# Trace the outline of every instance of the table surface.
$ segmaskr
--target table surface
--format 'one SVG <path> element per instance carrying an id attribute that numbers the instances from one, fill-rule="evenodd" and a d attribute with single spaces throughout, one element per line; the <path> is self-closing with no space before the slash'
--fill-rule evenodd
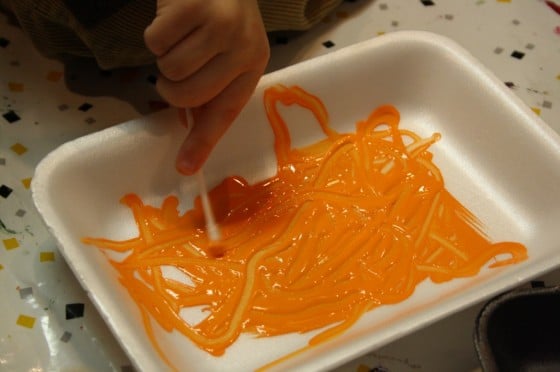
<path id="1" fill-rule="evenodd" d="M 66 370 L 134 370 L 69 269 L 36 211 L 31 198 L 30 183 L 37 163 L 58 145 L 78 137 L 158 110 L 165 106 L 154 90 L 154 79 L 157 73 L 153 66 L 102 73 L 94 64 L 83 63 L 64 66 L 38 54 L 23 33 L 0 13 L 0 357 L 0 370 Z M 372 0 L 355 0 L 346 2 L 317 27 L 303 34 L 275 35 L 271 37 L 272 51 L 269 71 L 334 51 L 354 43 L 399 30 L 424 30 L 444 35 L 456 41 L 480 60 L 552 128 L 560 133 L 560 16 L 547 1 L 539 0 L 472 0 L 468 1 Z M 483 303 L 480 303 L 339 367 L 336 371 L 471 371 L 479 369 L 472 339 L 475 318 Z M 560 269 L 536 279 L 547 286 L 560 284 Z"/>

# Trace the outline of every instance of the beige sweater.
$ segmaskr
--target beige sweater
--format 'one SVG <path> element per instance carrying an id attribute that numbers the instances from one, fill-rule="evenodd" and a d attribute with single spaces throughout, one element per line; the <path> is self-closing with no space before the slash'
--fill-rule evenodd
<path id="1" fill-rule="evenodd" d="M 121 0 L 89 1 L 90 7 L 85 6 L 86 0 L 0 0 L 0 4 L 14 14 L 20 25 L 24 29 L 40 52 L 49 57 L 63 59 L 72 56 L 95 58 L 99 66 L 104 69 L 147 64 L 154 62 L 154 57 L 145 46 L 143 38 L 144 29 L 150 24 L 155 14 L 156 0 Z M 258 0 L 261 13 L 267 31 L 294 30 L 307 30 L 317 23 L 344 0 Z M 99 13 L 92 22 L 84 22 L 80 17 L 80 13 L 89 17 L 93 8 L 93 13 Z M 79 4 L 69 8 L 66 4 Z"/>

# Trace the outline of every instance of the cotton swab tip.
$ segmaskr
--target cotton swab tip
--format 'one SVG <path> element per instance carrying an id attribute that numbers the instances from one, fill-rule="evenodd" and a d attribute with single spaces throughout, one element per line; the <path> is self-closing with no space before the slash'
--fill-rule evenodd
<path id="1" fill-rule="evenodd" d="M 219 228 L 216 223 L 207 192 L 206 183 L 202 170 L 199 170 L 196 174 L 197 178 L 202 206 L 206 224 L 207 232 L 208 237 L 210 241 L 219 241 L 221 238 L 221 234 Z"/>

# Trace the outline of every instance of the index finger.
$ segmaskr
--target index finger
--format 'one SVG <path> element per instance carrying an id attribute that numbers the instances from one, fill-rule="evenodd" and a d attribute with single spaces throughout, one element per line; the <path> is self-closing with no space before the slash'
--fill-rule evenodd
<path id="1" fill-rule="evenodd" d="M 190 133 L 181 146 L 177 155 L 176 163 L 176 167 L 179 172 L 186 175 L 192 175 L 197 172 L 207 159 L 212 150 L 243 108 L 249 99 L 261 75 L 256 71 L 249 71 L 239 76 L 216 97 L 206 104 L 198 108 L 192 109 L 194 120 L 194 124 Z"/>

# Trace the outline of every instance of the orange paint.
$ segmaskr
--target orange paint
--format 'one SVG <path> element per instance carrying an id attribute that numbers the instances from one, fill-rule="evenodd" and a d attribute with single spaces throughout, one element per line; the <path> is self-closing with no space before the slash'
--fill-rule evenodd
<path id="1" fill-rule="evenodd" d="M 126 195 L 121 201 L 132 210 L 139 229 L 139 237 L 122 242 L 85 237 L 84 242 L 106 250 L 131 253 L 121 262 L 112 261 L 121 281 L 141 310 L 152 342 L 159 348 L 151 330 L 150 315 L 167 331 L 175 329 L 190 338 L 196 345 L 214 355 L 222 355 L 243 331 L 265 336 L 325 329 L 309 341 L 311 346 L 339 334 L 352 325 L 363 313 L 383 304 L 397 303 L 409 297 L 418 283 L 428 278 L 436 283 L 477 274 L 489 261 L 492 268 L 518 262 L 527 258 L 525 246 L 513 242 L 490 243 L 481 230 L 479 221 L 449 193 L 428 149 L 441 136 L 437 134 L 425 139 L 399 127 L 399 113 L 391 106 L 380 106 L 365 120 L 357 123 L 355 133 L 339 134 L 329 126 L 327 111 L 320 100 L 297 87 L 274 86 L 265 91 L 264 104 L 275 138 L 274 148 L 278 159 L 277 175 L 252 185 L 240 177 L 228 177 L 209 193 L 222 235 L 220 257 L 214 257 L 205 233 L 203 215 L 199 198 L 195 199 L 194 208 L 181 215 L 177 212 L 178 200 L 173 196 L 167 197 L 160 208 L 145 205 L 135 194 Z M 278 103 L 299 105 L 312 111 L 326 138 L 305 148 L 293 149 L 289 132 L 277 109 Z M 203 305 L 210 315 L 198 324 L 190 325 L 178 314 L 182 308 Z M 167 278 L 162 273 L 162 266 L 173 266 L 191 280 L 188 284 Z M 509 258 L 498 260 L 495 256 L 508 253 Z"/>

